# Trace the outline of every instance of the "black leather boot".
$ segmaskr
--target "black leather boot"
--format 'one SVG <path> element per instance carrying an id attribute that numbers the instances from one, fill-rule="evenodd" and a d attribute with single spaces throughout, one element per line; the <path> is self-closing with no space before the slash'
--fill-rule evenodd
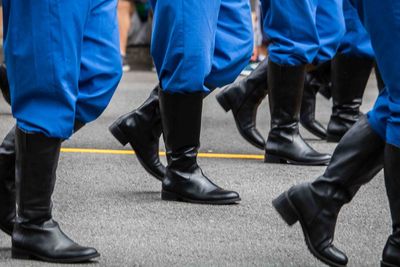
<path id="1" fill-rule="evenodd" d="M 239 81 L 225 87 L 221 92 L 216 95 L 216 99 L 227 113 L 231 109 L 238 130 L 241 136 L 252 145 L 260 149 L 265 149 L 265 140 L 256 127 L 256 119 L 258 107 L 267 94 L 268 88 L 268 83 L 267 79 L 268 71 L 268 59 L 262 61 L 250 75 Z"/>
<path id="2" fill-rule="evenodd" d="M 161 136 L 162 131 L 161 118 L 159 110 L 159 100 L 158 93 L 159 87 L 157 86 L 151 93 L 148 99 L 137 109 L 120 117 L 120 118 L 109 127 L 110 131 L 117 140 L 124 146 L 129 142 L 135 152 L 138 159 L 141 164 L 145 169 L 149 173 L 161 182 L 165 175 L 165 168 L 162 164 L 159 157 L 159 139 Z"/>
<path id="3" fill-rule="evenodd" d="M 382 256 L 381 267 L 400 267 L 400 198 L 399 194 L 400 190 L 400 148 L 394 146 L 386 143 L 385 150 L 385 160 L 384 164 L 385 180 L 386 189 L 390 207 L 392 222 L 392 228 L 393 230 L 392 235 L 390 235 L 383 251 Z"/>
<path id="4" fill-rule="evenodd" d="M 12 257 L 19 259 L 37 259 L 50 262 L 65 263 L 85 262 L 99 256 L 98 252 L 93 248 L 82 247 L 71 240 L 60 230 L 58 223 L 52 219 L 52 203 L 51 198 L 54 189 L 56 178 L 56 172 L 59 156 L 61 143 L 61 139 L 49 138 L 39 134 L 27 134 L 16 127 L 16 181 L 17 203 L 17 217 L 12 237 Z"/>
<path id="5" fill-rule="evenodd" d="M 16 205 L 15 186 L 15 126 L 7 135 L 4 140 L 0 147 L 0 230 L 11 236 L 14 227 L 16 210 L 15 212 Z"/>
<path id="6" fill-rule="evenodd" d="M 166 92 L 160 90 L 160 104 L 164 138 L 166 149 L 168 164 L 166 174 L 162 184 L 162 200 L 168 200 L 181 201 L 204 204 L 231 204 L 240 201 L 238 193 L 225 190 L 216 185 L 205 176 L 197 163 L 197 156 L 200 143 L 200 136 L 202 111 L 203 93 L 190 93 L 174 94 Z"/>
<path id="7" fill-rule="evenodd" d="M 281 66 L 270 61 L 268 66 L 269 94 L 269 102 L 271 114 L 271 127 L 266 146 L 265 162 L 276 163 L 288 163 L 306 165 L 324 165 L 328 163 L 330 159 L 330 155 L 316 152 L 312 147 L 308 145 L 299 133 L 299 116 L 304 83 L 305 66 Z"/>
<path id="8" fill-rule="evenodd" d="M 336 222 L 341 207 L 352 199 L 361 186 L 371 180 L 383 167 L 384 149 L 385 143 L 370 127 L 366 118 L 362 117 L 345 135 L 340 142 L 334 152 L 331 161 L 324 174 L 311 183 L 305 183 L 294 186 L 273 201 L 273 205 L 288 225 L 292 225 L 299 221 L 301 225 L 307 246 L 312 254 L 317 258 L 330 266 L 346 266 L 348 261 L 347 256 L 333 245 Z"/>
<path id="9" fill-rule="evenodd" d="M 1 64 L 0 67 L 0 89 L 5 100 L 8 104 L 11 104 L 10 93 L 9 85 L 8 80 L 6 66 L 3 64 Z"/>
<path id="10" fill-rule="evenodd" d="M 300 117 L 300 122 L 304 128 L 316 136 L 322 139 L 326 139 L 326 130 L 324 126 L 320 122 L 315 119 L 316 99 L 316 95 L 321 87 L 321 84 L 318 79 L 317 69 L 306 74 L 305 79 L 304 89 L 301 106 Z"/>
<path id="11" fill-rule="evenodd" d="M 374 63 L 373 59 L 365 58 L 350 57 L 338 54 L 333 60 L 332 65 L 332 96 L 333 102 L 332 113 L 327 131 L 327 138 L 328 142 L 338 142 L 342 137 L 359 118 L 361 114 L 360 109 L 364 92 Z"/>

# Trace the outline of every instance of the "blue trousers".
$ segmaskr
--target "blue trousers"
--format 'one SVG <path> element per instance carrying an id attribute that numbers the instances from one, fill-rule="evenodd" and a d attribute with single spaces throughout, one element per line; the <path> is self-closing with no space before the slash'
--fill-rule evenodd
<path id="1" fill-rule="evenodd" d="M 338 49 L 338 53 L 356 57 L 365 58 L 374 58 L 374 53 L 371 44 L 370 37 L 365 28 L 362 24 L 356 8 L 350 3 L 350 0 L 344 0 L 343 4 L 344 16 L 345 20 L 346 32 L 342 40 Z"/>
<path id="2" fill-rule="evenodd" d="M 12 101 L 12 111 L 19 128 L 27 132 L 42 133 L 49 137 L 68 139 L 72 134 L 75 121 L 82 123 L 87 123 L 97 118 L 107 106 L 118 84 L 122 74 L 119 47 L 119 38 L 116 11 L 117 0 L 26 0 L 22 1 L 10 0 L 3 0 L 4 16 L 4 47 Z"/>
<path id="3" fill-rule="evenodd" d="M 400 147 L 400 85 L 399 81 L 400 73 L 400 50 L 397 48 L 400 41 L 400 2 L 389 0 L 352 0 L 352 2 L 357 8 L 367 30 L 371 37 L 372 46 L 374 50 L 379 68 L 386 87 L 380 94 L 372 110 L 368 113 L 368 117 L 371 127 L 388 143 L 395 146 Z"/>
<path id="4" fill-rule="evenodd" d="M 189 92 L 201 91 L 208 93 L 210 88 L 219 87 L 233 82 L 248 62 L 251 56 L 253 48 L 253 39 L 251 15 L 249 0 L 215 0 L 211 1 L 195 0 L 151 0 L 154 13 L 152 44 L 151 51 L 158 74 L 162 89 L 169 92 Z"/>
<path id="5" fill-rule="evenodd" d="M 345 24 L 343 14 L 342 0 L 262 0 L 262 7 L 264 18 L 264 29 L 266 36 L 270 39 L 269 52 L 269 59 L 273 62 L 282 65 L 286 65 L 293 66 L 307 64 L 318 64 L 324 62 L 333 58 L 344 35 L 345 31 Z"/>

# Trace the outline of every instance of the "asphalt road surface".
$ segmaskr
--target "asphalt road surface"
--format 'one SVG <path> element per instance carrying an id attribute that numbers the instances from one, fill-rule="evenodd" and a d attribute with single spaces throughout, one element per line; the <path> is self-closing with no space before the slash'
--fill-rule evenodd
<path id="1" fill-rule="evenodd" d="M 271 199 L 294 184 L 315 178 L 323 172 L 324 167 L 303 167 L 262 163 L 263 152 L 246 143 L 238 134 L 231 113 L 225 113 L 215 100 L 215 92 L 205 99 L 202 130 L 201 151 L 212 158 L 200 157 L 199 161 L 206 174 L 222 187 L 236 190 L 241 193 L 242 201 L 239 205 L 227 206 L 210 206 L 160 201 L 161 184 L 142 169 L 134 155 L 126 154 L 130 147 L 122 147 L 107 131 L 108 126 L 120 115 L 134 109 L 147 97 L 157 80 L 153 72 L 131 72 L 125 75 L 109 107 L 97 121 L 87 126 L 63 144 L 63 148 L 77 148 L 62 153 L 58 171 L 58 180 L 54 197 L 54 216 L 60 223 L 64 231 L 78 242 L 98 248 L 102 258 L 87 266 L 322 266 L 323 264 L 313 258 L 307 250 L 298 224 L 291 228 L 287 227 L 272 208 Z M 340 214 L 335 239 L 336 245 L 346 251 L 350 259 L 349 266 L 378 266 L 382 250 L 391 228 L 382 172 L 372 182 L 362 188 L 351 204 L 345 206 Z M 0 266 L 54 266 L 47 263 L 11 260 L 10 238 L 0 232 Z M 7 105 L 0 100 L 0 136 L 4 137 L 14 122 Z M 266 136 L 269 126 L 268 101 L 264 101 L 259 110 L 258 126 Z M 377 94 L 375 78 L 371 77 L 362 108 L 365 112 L 371 107 Z M 302 128 L 301 133 L 319 151 L 332 152 L 335 146 L 315 138 Z M 318 96 L 318 117 L 326 126 L 330 113 L 330 102 Z M 221 158 L 215 158 L 213 154 L 226 154 Z M 162 143 L 159 148 L 164 151 Z"/>

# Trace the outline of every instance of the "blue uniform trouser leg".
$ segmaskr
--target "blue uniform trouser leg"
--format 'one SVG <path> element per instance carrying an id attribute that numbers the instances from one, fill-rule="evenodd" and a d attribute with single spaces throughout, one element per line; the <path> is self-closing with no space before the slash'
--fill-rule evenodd
<path id="1" fill-rule="evenodd" d="M 400 54 L 398 50 L 398 44 L 400 41 L 400 33 L 399 29 L 400 21 L 400 2 L 392 1 L 381 1 L 375 0 L 367 1 L 353 0 L 365 23 L 366 28 L 370 35 L 373 49 L 374 49 L 378 65 L 386 87 L 380 94 L 373 109 L 368 114 L 369 121 L 373 129 L 390 144 L 400 147 L 400 85 L 398 81 L 400 74 Z"/>
<path id="2" fill-rule="evenodd" d="M 312 63 L 319 63 L 331 59 L 334 55 L 341 39 L 344 34 L 344 24 L 341 0 L 309 0 L 293 1 L 263 0 L 262 4 L 264 16 L 264 29 L 266 34 L 271 41 L 269 48 L 269 57 L 271 61 L 280 65 L 285 65 L 294 66 Z"/>
<path id="3" fill-rule="evenodd" d="M 12 99 L 12 109 L 19 128 L 27 132 L 42 133 L 49 137 L 62 138 L 68 138 L 72 134 L 75 120 L 85 123 L 95 119 L 107 105 L 118 83 L 121 76 L 117 25 L 116 20 L 116 0 L 73 1 L 69 0 L 53 1 L 49 0 L 39 1 L 30 0 L 21 2 L 21 1 L 4 0 L 5 41 L 4 46 Z"/>
<path id="4" fill-rule="evenodd" d="M 153 35 L 151 51 L 157 70 L 161 86 L 167 92 L 191 92 L 202 91 L 208 93 L 210 87 L 218 87 L 232 82 L 248 62 L 253 48 L 253 39 L 249 1 L 245 0 L 236 1 L 224 0 L 213 1 L 183 0 L 174 1 L 164 0 L 152 0 L 154 12 Z"/>
<path id="5" fill-rule="evenodd" d="M 341 54 L 363 58 L 374 58 L 374 53 L 371 44 L 370 37 L 362 23 L 356 9 L 350 2 L 350 0 L 344 0 L 343 5 L 344 14 L 346 27 L 346 31 L 345 35 L 341 41 L 338 51 Z"/>

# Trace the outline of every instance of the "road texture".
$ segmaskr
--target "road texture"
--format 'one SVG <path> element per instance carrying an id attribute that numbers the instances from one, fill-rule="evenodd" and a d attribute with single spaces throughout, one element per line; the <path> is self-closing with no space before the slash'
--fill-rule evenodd
<path id="1" fill-rule="evenodd" d="M 87 266 L 323 266 L 310 255 L 303 240 L 299 224 L 289 229 L 271 207 L 271 200 L 284 190 L 294 184 L 314 178 L 323 173 L 324 167 L 308 167 L 268 164 L 259 159 L 242 159 L 240 155 L 262 155 L 263 151 L 258 150 L 245 142 L 237 132 L 231 113 L 225 113 L 216 102 L 214 92 L 205 100 L 202 129 L 201 152 L 210 153 L 239 154 L 238 159 L 214 158 L 200 158 L 199 161 L 205 172 L 219 185 L 240 192 L 243 201 L 238 205 L 228 206 L 212 206 L 160 201 L 160 183 L 145 172 L 133 155 L 124 154 L 119 150 L 126 150 L 108 133 L 107 128 L 118 116 L 135 108 L 145 99 L 156 82 L 156 75 L 151 72 L 131 72 L 125 75 L 110 105 L 100 119 L 87 126 L 62 145 L 66 148 L 90 149 L 82 151 L 62 153 L 58 171 L 58 181 L 54 198 L 54 216 L 61 224 L 63 230 L 80 243 L 95 246 L 102 254 L 101 259 Z M 382 172 L 371 183 L 363 187 L 350 205 L 346 205 L 339 217 L 336 235 L 336 245 L 346 251 L 350 259 L 349 266 L 378 266 L 382 249 L 391 228 Z M 40 262 L 18 261 L 11 259 L 10 238 L 0 232 L 0 266 L 57 266 Z M 0 136 L 4 137 L 14 122 L 5 103 L 0 100 Z M 269 123 L 268 101 L 264 101 L 259 110 L 258 126 L 266 136 Z M 377 94 L 375 78 L 371 77 L 362 110 L 366 111 L 371 107 Z M 335 145 L 318 140 L 301 128 L 303 135 L 319 151 L 332 152 Z M 318 96 L 318 117 L 326 126 L 330 113 L 330 102 Z M 92 149 L 113 150 L 103 153 L 91 153 Z"/>

